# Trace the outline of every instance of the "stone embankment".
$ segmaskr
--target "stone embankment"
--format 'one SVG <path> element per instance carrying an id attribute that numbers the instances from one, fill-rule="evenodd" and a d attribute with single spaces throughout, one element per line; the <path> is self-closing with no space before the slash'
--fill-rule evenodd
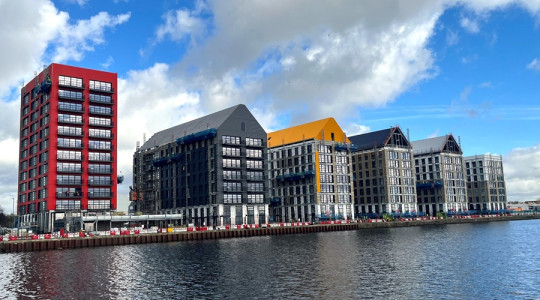
<path id="1" fill-rule="evenodd" d="M 179 232 L 136 234 L 127 233 L 118 235 L 96 236 L 91 237 L 85 236 L 53 239 L 15 240 L 0 241 L 0 253 L 26 252 L 94 247 L 171 242 L 228 238 L 308 233 L 383 228 L 389 228 L 434 225 L 487 222 L 500 221 L 523 220 L 540 219 L 540 214 L 535 215 L 520 215 L 471 218 L 425 219 L 404 220 L 385 222 L 381 220 L 371 220 L 356 223 L 336 222 L 329 224 L 301 225 L 306 223 L 273 224 L 274 226 L 262 228 L 246 228 L 218 230 L 187 230 Z"/>

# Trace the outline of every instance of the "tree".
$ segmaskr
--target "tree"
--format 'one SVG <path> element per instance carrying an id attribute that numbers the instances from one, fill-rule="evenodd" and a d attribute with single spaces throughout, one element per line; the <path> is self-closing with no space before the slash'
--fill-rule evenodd
<path id="1" fill-rule="evenodd" d="M 11 228 L 13 225 L 14 215 L 6 215 L 2 206 L 0 206 L 0 227 L 4 227 Z"/>

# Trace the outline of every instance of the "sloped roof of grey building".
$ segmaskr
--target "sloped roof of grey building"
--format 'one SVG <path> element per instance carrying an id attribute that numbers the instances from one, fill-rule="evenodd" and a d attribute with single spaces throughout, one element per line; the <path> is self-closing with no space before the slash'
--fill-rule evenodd
<path id="1" fill-rule="evenodd" d="M 425 139 L 411 142 L 413 148 L 413 152 L 415 155 L 420 154 L 431 153 L 450 152 L 462 154 L 461 147 L 457 143 L 452 134 L 448 135 L 431 138 Z"/>
<path id="2" fill-rule="evenodd" d="M 376 148 L 383 147 L 387 139 L 392 132 L 392 128 L 371 132 L 350 137 L 349 138 L 352 144 L 358 146 L 358 150 L 363 150 Z"/>
<path id="3" fill-rule="evenodd" d="M 217 129 L 238 109 L 247 109 L 244 104 L 240 104 L 214 113 L 213 113 L 191 121 L 166 129 L 156 133 L 139 148 L 143 151 L 153 147 L 160 146 L 175 141 L 179 138 L 209 129 Z"/>

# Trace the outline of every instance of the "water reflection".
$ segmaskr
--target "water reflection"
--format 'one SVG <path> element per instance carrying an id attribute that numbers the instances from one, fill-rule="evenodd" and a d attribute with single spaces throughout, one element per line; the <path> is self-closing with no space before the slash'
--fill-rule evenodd
<path id="1" fill-rule="evenodd" d="M 479 299 L 536 298 L 540 293 L 540 269 L 535 259 L 539 246 L 540 220 L 385 229 L 244 238 L 95 248 L 1 255 L 0 298 L 14 299 L 21 298 L 80 299 L 113 298 L 117 299 L 210 298 L 278 298 L 301 299 L 326 298 L 374 298 L 391 299 L 414 298 L 439 299 Z"/>

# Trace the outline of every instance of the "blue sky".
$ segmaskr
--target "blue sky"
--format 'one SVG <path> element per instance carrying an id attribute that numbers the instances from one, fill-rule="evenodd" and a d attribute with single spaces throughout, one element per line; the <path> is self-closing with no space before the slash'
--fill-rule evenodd
<path id="1" fill-rule="evenodd" d="M 11 212 L 11 197 L 16 196 L 19 87 L 44 65 L 55 62 L 119 73 L 119 167 L 127 181 L 119 188 L 120 209 L 127 209 L 127 191 L 131 181 L 131 158 L 137 142 L 160 130 L 238 103 L 245 103 L 268 131 L 332 116 L 349 135 L 396 126 L 409 130 L 411 139 L 416 140 L 451 133 L 460 138 L 465 155 L 492 153 L 503 155 L 509 200 L 514 201 L 534 200 L 540 197 L 540 139 L 536 129 L 540 122 L 539 88 L 537 83 L 540 78 L 540 1 L 510 0 L 326 1 L 216 1 L 56 0 L 13 1 L 0 0 L 0 38 L 6 43 L 0 50 L 0 66 L 4 72 L 0 76 L 0 205 Z"/>

